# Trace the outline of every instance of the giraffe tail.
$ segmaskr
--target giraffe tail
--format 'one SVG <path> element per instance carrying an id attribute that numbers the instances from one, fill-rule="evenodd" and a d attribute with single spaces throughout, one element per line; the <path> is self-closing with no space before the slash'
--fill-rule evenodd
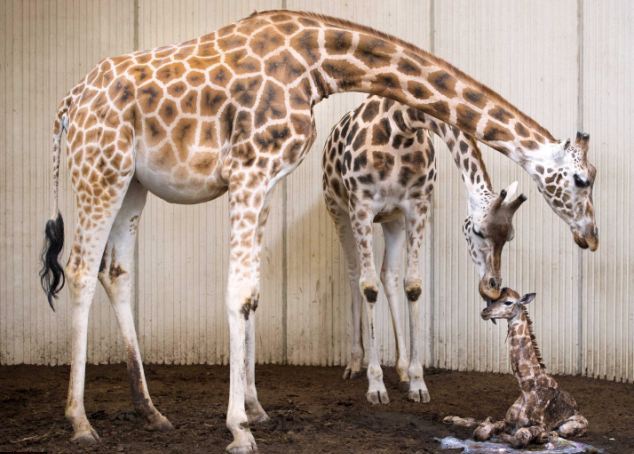
<path id="1" fill-rule="evenodd" d="M 55 119 L 53 130 L 53 164 L 52 185 L 54 202 L 53 207 L 53 214 L 46 224 L 45 229 L 45 242 L 41 256 L 42 266 L 39 274 L 42 287 L 47 296 L 51 309 L 55 310 L 53 302 L 65 284 L 65 277 L 63 269 L 59 262 L 59 256 L 62 252 L 64 241 L 64 222 L 58 206 L 59 173 L 62 135 L 68 124 L 68 119 L 67 115 L 72 96 L 68 95 L 62 100 Z"/>

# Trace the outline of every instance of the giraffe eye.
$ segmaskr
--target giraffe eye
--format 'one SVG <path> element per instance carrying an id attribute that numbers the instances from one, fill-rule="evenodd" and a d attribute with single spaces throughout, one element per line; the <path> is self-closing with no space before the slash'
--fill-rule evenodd
<path id="1" fill-rule="evenodd" d="M 505 301 L 504 305 L 505 304 L 507 306 L 509 306 L 513 304 L 513 302 L 511 301 Z"/>
<path id="2" fill-rule="evenodd" d="M 579 174 L 574 174 L 574 181 L 576 186 L 580 188 L 585 188 L 589 186 L 590 185 L 590 181 L 582 178 Z"/>
<path id="3" fill-rule="evenodd" d="M 473 229 L 473 233 L 477 236 L 483 239 L 485 238 L 481 231 L 479 230 L 474 226 Z"/>

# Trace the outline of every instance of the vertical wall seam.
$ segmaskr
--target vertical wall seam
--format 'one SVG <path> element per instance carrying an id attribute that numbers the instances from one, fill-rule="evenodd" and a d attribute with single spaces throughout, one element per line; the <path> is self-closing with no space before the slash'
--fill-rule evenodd
<path id="1" fill-rule="evenodd" d="M 287 178 L 284 178 L 282 185 L 282 269 L 282 344 L 281 361 L 284 365 L 288 364 L 288 191 L 287 193 L 288 183 Z M 281 9 L 287 9 L 287 0 L 281 0 Z"/>
<path id="2" fill-rule="evenodd" d="M 430 221 L 428 227 L 428 239 L 430 246 L 430 257 L 429 261 L 430 265 L 427 270 L 430 288 L 429 337 L 428 341 L 430 346 L 429 351 L 430 355 L 429 362 L 432 366 L 436 367 L 435 342 L 435 307 L 436 303 L 435 280 L 435 257 L 434 234 L 436 218 L 435 213 L 435 209 L 436 205 L 435 201 L 437 196 L 435 192 L 432 201 L 432 209 L 430 215 Z M 435 0 L 430 0 L 429 14 L 430 44 L 430 51 L 433 55 L 435 51 L 435 6 Z"/>
<path id="3" fill-rule="evenodd" d="M 583 0 L 577 0 L 577 63 L 578 67 L 577 94 L 577 127 L 579 131 L 583 131 L 583 122 L 584 124 L 583 111 L 584 107 L 583 102 L 584 80 L 583 75 L 583 52 L 584 48 L 583 33 L 584 33 L 583 26 Z M 583 362 L 583 350 L 584 340 L 583 319 L 584 315 L 583 308 L 584 301 L 583 294 L 584 279 L 583 278 L 584 268 L 583 251 L 577 247 L 577 271 L 578 277 L 577 281 L 578 301 L 577 346 L 577 374 L 582 375 L 584 371 Z"/>
<path id="4" fill-rule="evenodd" d="M 137 233 L 135 241 L 134 260 L 134 289 L 132 297 L 133 307 L 133 317 L 137 339 L 139 339 L 139 315 L 140 317 L 139 280 L 139 230 L 137 227 Z M 140 47 L 139 34 L 139 0 L 134 0 L 133 5 L 133 50 L 138 51 Z"/>

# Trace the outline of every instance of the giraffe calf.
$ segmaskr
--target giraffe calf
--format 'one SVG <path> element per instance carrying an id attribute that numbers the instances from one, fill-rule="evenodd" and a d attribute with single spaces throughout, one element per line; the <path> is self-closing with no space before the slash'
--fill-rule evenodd
<path id="1" fill-rule="evenodd" d="M 428 402 L 430 397 L 423 375 L 419 341 L 421 332 L 419 302 L 422 291 L 422 278 L 420 274 L 420 257 L 426 220 L 432 205 L 432 195 L 437 174 L 434 149 L 430 136 L 431 130 L 448 145 L 469 194 L 469 216 L 462 227 L 472 258 L 480 273 L 480 291 L 483 297 L 494 299 L 499 296 L 501 280 L 500 271 L 500 257 L 503 247 L 513 237 L 512 216 L 525 199 L 523 194 L 512 200 L 516 182 L 498 195 L 493 192 L 488 175 L 475 141 L 461 131 L 397 102 L 372 95 L 355 110 L 346 114 L 332 130 L 324 148 L 323 161 L 323 188 L 327 208 L 334 221 L 347 263 L 352 295 L 352 311 L 353 329 L 351 358 L 344 372 L 344 378 L 352 378 L 360 374 L 363 358 L 361 335 L 361 300 L 366 304 L 369 333 L 368 389 L 366 397 L 372 403 L 389 403 L 376 348 L 375 309 L 381 280 L 390 308 L 395 335 L 398 358 L 396 368 L 402 387 L 408 390 L 408 399 L 417 402 Z M 373 223 L 381 224 L 386 242 L 380 277 L 375 270 L 373 250 Z M 409 301 L 410 355 L 408 359 L 398 306 L 401 287 Z M 402 250 L 407 244 L 406 273 L 400 288 L 399 272 Z"/>
<path id="2" fill-rule="evenodd" d="M 508 410 L 504 420 L 494 421 L 488 418 L 477 426 L 472 437 L 480 442 L 497 436 L 503 441 L 516 448 L 522 448 L 532 443 L 546 443 L 551 437 L 560 436 L 566 438 L 580 436 L 586 432 L 588 425 L 587 419 L 579 413 L 576 402 L 570 394 L 560 388 L 555 379 L 546 372 L 533 330 L 533 324 L 525 306 L 534 300 L 535 294 L 531 293 L 521 296 L 512 289 L 503 288 L 501 297 L 498 301 L 488 304 L 481 314 L 483 320 L 506 319 L 508 323 L 508 341 L 511 366 L 522 393 Z M 456 424 L 465 419 L 448 416 L 443 420 L 447 423 Z"/>

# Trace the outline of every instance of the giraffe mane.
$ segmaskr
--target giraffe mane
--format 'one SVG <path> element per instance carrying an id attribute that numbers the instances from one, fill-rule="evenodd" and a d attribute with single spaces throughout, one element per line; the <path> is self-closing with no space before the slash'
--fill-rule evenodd
<path id="1" fill-rule="evenodd" d="M 311 18 L 324 22 L 325 25 L 334 26 L 341 26 L 345 28 L 368 33 L 397 44 L 407 50 L 421 54 L 453 73 L 457 78 L 467 82 L 475 88 L 479 90 L 490 99 L 504 105 L 515 114 L 523 122 L 528 126 L 536 130 L 547 139 L 551 141 L 556 141 L 550 132 L 529 116 L 511 104 L 499 94 L 487 86 L 476 80 L 448 62 L 402 39 L 390 34 L 365 25 L 355 23 L 347 20 L 313 12 L 284 10 L 269 10 L 261 12 L 255 11 L 246 18 L 274 14 L 287 14 Z"/>
<path id="2" fill-rule="evenodd" d="M 543 361 L 542 355 L 535 336 L 534 333 L 532 320 L 529 315 L 528 311 L 526 307 L 522 305 L 521 308 L 525 316 L 527 321 L 527 325 L 532 345 L 537 359 L 541 368 L 546 370 L 546 367 Z"/>

